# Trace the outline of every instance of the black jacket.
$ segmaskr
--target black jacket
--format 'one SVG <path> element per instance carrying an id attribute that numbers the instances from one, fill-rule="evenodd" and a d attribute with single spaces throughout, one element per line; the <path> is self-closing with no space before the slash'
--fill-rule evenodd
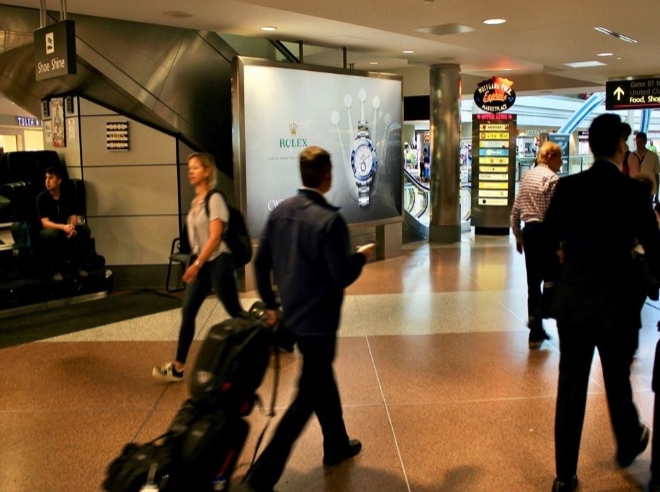
<path id="1" fill-rule="evenodd" d="M 365 263 L 364 254 L 350 254 L 347 226 L 335 207 L 328 204 L 320 194 L 309 190 L 300 190 L 299 194 L 282 202 L 270 215 L 263 234 L 255 260 L 255 272 L 259 293 L 269 308 L 274 309 L 277 304 L 271 281 L 271 270 L 280 294 L 285 324 L 292 333 L 299 335 L 311 335 L 332 334 L 338 329 L 345 288 L 358 278 Z"/>
<path id="2" fill-rule="evenodd" d="M 648 193 L 642 184 L 626 176 L 611 162 L 598 159 L 588 171 L 561 179 L 558 184 L 544 221 L 551 247 L 555 250 L 562 246 L 565 257 L 550 314 L 560 323 L 564 322 L 573 324 L 594 323 L 606 330 L 639 328 L 641 324 L 640 280 L 633 265 L 632 251 L 637 239 L 643 245 L 651 272 L 660 279 L 660 231 L 649 201 Z"/>

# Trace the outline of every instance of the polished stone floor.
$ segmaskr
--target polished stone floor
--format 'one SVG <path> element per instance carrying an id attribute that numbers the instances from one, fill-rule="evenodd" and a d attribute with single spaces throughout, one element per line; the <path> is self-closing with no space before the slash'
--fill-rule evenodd
<path id="1" fill-rule="evenodd" d="M 277 490 L 281 492 L 317 491 L 350 492 L 549 491 L 554 475 L 553 424 L 559 354 L 554 324 L 546 324 L 553 339 L 539 350 L 531 351 L 527 347 L 525 271 L 523 257 L 517 254 L 511 239 L 465 236 L 460 244 L 440 247 L 422 243 L 407 244 L 402 258 L 367 264 L 361 278 L 347 290 L 335 367 L 350 436 L 361 439 L 365 450 L 352 461 L 330 469 L 323 468 L 320 428 L 313 418 L 298 442 Z M 151 367 L 173 357 L 180 313 L 174 310 L 0 351 L 3 373 L 0 379 L 0 492 L 57 492 L 98 491 L 107 466 L 127 441 L 143 442 L 162 433 L 188 394 L 185 384 L 160 384 L 151 378 Z M 594 359 L 579 468 L 581 491 L 645 491 L 649 475 L 650 449 L 627 470 L 618 470 L 598 357 Z M 651 378 L 660 307 L 647 304 L 632 380 L 640 415 L 645 425 L 652 426 L 653 402 Z M 293 395 L 298 365 L 297 354 L 283 356 L 278 408 L 285 408 Z M 192 356 L 210 327 L 227 316 L 214 297 L 207 299 L 198 317 L 198 333 Z M 265 419 L 256 409 L 250 418 L 252 429 L 235 476 L 244 475 Z M 269 401 L 273 375 L 270 371 L 260 393 Z M 255 298 L 255 293 L 247 293 L 242 301 L 247 308 Z"/>

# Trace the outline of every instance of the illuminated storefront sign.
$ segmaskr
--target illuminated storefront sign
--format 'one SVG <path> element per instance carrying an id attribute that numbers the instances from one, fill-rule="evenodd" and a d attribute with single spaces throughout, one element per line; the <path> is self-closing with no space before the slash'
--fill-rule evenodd
<path id="1" fill-rule="evenodd" d="M 514 105 L 516 98 L 515 92 L 512 88 L 513 82 L 507 79 L 499 77 L 493 77 L 478 84 L 477 88 L 474 94 L 474 100 L 476 105 L 484 111 L 492 113 L 499 113 L 508 110 Z"/>
<path id="2" fill-rule="evenodd" d="M 31 117 L 25 117 L 17 116 L 16 118 L 18 126 L 27 127 L 41 127 L 42 125 L 42 121 Z"/>

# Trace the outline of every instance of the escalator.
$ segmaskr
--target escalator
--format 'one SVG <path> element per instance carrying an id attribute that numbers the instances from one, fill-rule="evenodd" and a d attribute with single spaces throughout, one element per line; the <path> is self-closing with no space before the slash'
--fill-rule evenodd
<path id="1" fill-rule="evenodd" d="M 416 234 L 425 238 L 429 238 L 430 210 L 430 187 L 426 184 L 421 182 L 412 174 L 406 169 L 404 169 L 404 189 L 403 193 L 404 219 L 405 224 L 413 230 Z M 470 230 L 471 205 L 471 184 L 467 183 L 461 183 L 460 195 L 461 230 L 464 232 Z"/>
<path id="2" fill-rule="evenodd" d="M 194 149 L 200 149 L 213 153 L 220 169 L 229 177 L 233 176 L 231 93 L 231 62 L 236 55 L 252 55 L 256 47 L 261 58 L 281 59 L 276 46 L 263 39 L 254 39 L 248 44 L 252 51 L 239 48 L 235 39 L 227 41 L 214 32 L 70 14 L 67 19 L 75 22 L 77 62 L 77 74 L 37 82 L 34 75 L 35 65 L 33 31 L 40 27 L 39 10 L 0 5 L 0 94 L 37 117 L 41 116 L 41 101 L 57 95 L 75 94 L 178 138 Z M 48 11 L 48 24 L 55 23 L 60 16 Z"/>
<path id="3" fill-rule="evenodd" d="M 405 168 L 404 170 L 404 187 L 403 194 L 404 222 L 418 235 L 428 239 L 429 233 L 430 207 L 430 191 L 429 186 L 421 182 Z"/>

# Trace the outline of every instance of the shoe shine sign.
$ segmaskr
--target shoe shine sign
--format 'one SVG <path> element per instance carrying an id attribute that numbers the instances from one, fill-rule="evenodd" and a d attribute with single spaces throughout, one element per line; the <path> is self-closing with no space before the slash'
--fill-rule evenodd
<path id="1" fill-rule="evenodd" d="M 73 21 L 65 20 L 49 26 L 34 31 L 35 58 L 35 72 L 36 80 L 39 81 L 77 73 L 76 53 L 75 44 L 75 26 Z"/>

